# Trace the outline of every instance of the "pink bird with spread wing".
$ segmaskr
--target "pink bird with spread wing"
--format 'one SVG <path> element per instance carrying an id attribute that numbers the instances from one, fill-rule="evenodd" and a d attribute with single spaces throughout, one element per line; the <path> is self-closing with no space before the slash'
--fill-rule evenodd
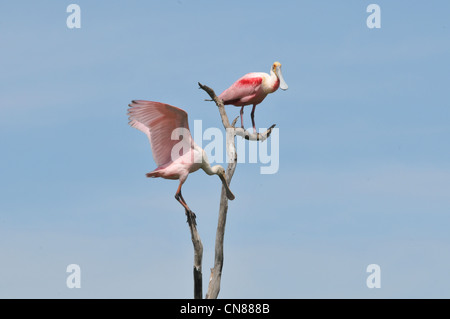
<path id="1" fill-rule="evenodd" d="M 281 71 L 281 65 L 278 61 L 272 64 L 270 75 L 262 72 L 255 72 L 246 74 L 234 83 L 227 89 L 218 96 L 223 101 L 224 105 L 229 105 L 240 106 L 241 127 L 244 128 L 243 119 L 243 112 L 244 106 L 252 104 L 253 108 L 251 114 L 253 129 L 254 133 L 256 133 L 256 129 L 254 115 L 256 106 L 262 102 L 269 93 L 274 93 L 279 87 L 283 90 L 287 90 L 288 86 L 284 80 Z"/>
<path id="2" fill-rule="evenodd" d="M 181 188 L 190 173 L 194 172 L 201 168 L 209 175 L 215 174 L 219 176 L 225 189 L 228 199 L 233 200 L 235 197 L 229 188 L 225 178 L 225 171 L 223 167 L 219 165 L 211 167 L 207 157 L 205 151 L 196 144 L 192 138 L 189 129 L 187 113 L 181 109 L 164 103 L 140 100 L 133 100 L 128 111 L 130 125 L 145 133 L 149 139 L 154 160 L 158 167 L 145 175 L 150 178 L 161 177 L 165 179 L 179 180 L 179 185 L 175 195 L 176 200 L 186 209 L 186 212 L 193 213 L 188 206 L 181 193 Z M 181 135 L 182 140 L 178 140 Z"/>

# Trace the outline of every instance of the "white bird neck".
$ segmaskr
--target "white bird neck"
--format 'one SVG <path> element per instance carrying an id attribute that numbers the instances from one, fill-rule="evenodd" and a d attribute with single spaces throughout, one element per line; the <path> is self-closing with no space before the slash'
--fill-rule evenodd
<path id="1" fill-rule="evenodd" d="M 216 165 L 212 167 L 211 166 L 207 161 L 204 161 L 201 168 L 205 171 L 206 174 L 211 175 L 217 174 L 220 167 L 221 167 L 220 165 Z"/>
<path id="2" fill-rule="evenodd" d="M 266 78 L 263 80 L 262 87 L 265 93 L 267 94 L 275 92 L 278 88 L 280 83 L 280 81 L 275 73 L 271 68 L 270 73 L 269 77 L 266 73 Z"/>
<path id="3" fill-rule="evenodd" d="M 211 167 L 211 165 L 209 163 L 208 157 L 203 149 L 199 148 L 199 149 L 201 152 L 202 156 L 202 160 L 201 167 L 205 172 L 206 174 L 211 175 L 217 174 L 218 168 L 217 166 Z"/>

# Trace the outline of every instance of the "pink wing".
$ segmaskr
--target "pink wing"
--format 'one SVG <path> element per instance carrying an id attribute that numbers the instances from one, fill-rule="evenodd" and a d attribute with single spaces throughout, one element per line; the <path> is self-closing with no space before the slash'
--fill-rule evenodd
<path id="1" fill-rule="evenodd" d="M 143 132 L 148 136 L 151 146 L 154 160 L 158 167 L 173 161 L 172 156 L 172 150 L 175 145 L 179 143 L 183 143 L 181 146 L 182 153 L 184 154 L 193 147 L 193 141 L 189 130 L 187 114 L 184 110 L 170 105 L 158 102 L 139 100 L 133 100 L 128 111 L 129 119 L 129 124 Z M 175 129 L 179 130 L 176 134 L 176 138 L 182 135 L 182 140 L 172 140 L 172 134 Z"/>
<path id="2" fill-rule="evenodd" d="M 242 77 L 234 83 L 226 90 L 220 94 L 219 98 L 223 100 L 225 104 L 232 104 L 242 99 L 253 97 L 257 93 L 260 88 L 263 78 L 260 73 L 248 73 Z"/>

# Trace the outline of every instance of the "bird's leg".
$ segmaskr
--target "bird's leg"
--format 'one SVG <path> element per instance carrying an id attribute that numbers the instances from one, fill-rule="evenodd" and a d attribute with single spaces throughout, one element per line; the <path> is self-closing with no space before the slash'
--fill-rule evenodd
<path id="1" fill-rule="evenodd" d="M 242 106 L 240 111 L 241 123 L 241 128 L 244 129 L 243 119 L 244 107 L 245 106 Z"/>
<path id="2" fill-rule="evenodd" d="M 175 199 L 187 210 L 190 211 L 190 208 L 188 207 L 181 194 L 181 189 L 182 183 L 180 182 L 179 186 L 175 195 Z"/>
<path id="3" fill-rule="evenodd" d="M 175 195 L 175 198 L 185 209 L 186 214 L 187 218 L 187 222 L 189 223 L 193 222 L 194 225 L 196 225 L 196 216 L 194 212 L 189 208 L 184 199 L 181 193 L 181 189 L 182 183 L 180 182 L 179 186 Z"/>
<path id="4" fill-rule="evenodd" d="M 195 221 L 196 216 L 195 213 L 191 210 L 189 208 L 189 206 L 188 209 L 185 211 L 189 212 L 190 216 L 194 218 L 194 223 Z M 182 195 L 181 190 L 180 191 L 180 198 L 185 205 L 187 206 L 187 204 L 185 200 Z"/>
<path id="5" fill-rule="evenodd" d="M 253 128 L 254 134 L 256 134 L 256 128 L 255 123 L 254 116 L 256 105 L 257 104 L 254 104 L 252 109 L 251 116 Z"/>
<path id="6" fill-rule="evenodd" d="M 185 211 L 187 219 L 187 223 L 191 224 L 196 225 L 196 216 L 194 212 L 189 208 L 181 194 L 181 191 L 180 193 L 175 195 L 175 197 L 182 205 L 185 209 Z"/>

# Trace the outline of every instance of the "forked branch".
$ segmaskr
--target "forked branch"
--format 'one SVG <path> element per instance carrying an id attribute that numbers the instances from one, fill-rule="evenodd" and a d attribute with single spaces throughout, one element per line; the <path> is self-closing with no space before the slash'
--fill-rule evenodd
<path id="1" fill-rule="evenodd" d="M 248 140 L 257 141 L 263 141 L 269 137 L 275 125 L 272 126 L 262 134 L 258 133 L 254 134 L 247 131 L 241 128 L 235 128 L 237 118 L 230 124 L 223 102 L 220 98 L 216 96 L 214 90 L 205 85 L 198 83 L 201 89 L 205 91 L 217 105 L 222 121 L 224 127 L 227 133 L 226 145 L 229 161 L 226 171 L 226 180 L 229 186 L 236 168 L 237 156 L 235 142 L 235 136 L 238 135 Z M 214 267 L 211 270 L 211 274 L 208 289 L 206 296 L 207 299 L 216 299 L 220 291 L 220 287 L 224 256 L 223 251 L 224 238 L 228 206 L 228 200 L 225 188 L 222 187 L 219 212 L 218 223 L 216 234 Z"/>

